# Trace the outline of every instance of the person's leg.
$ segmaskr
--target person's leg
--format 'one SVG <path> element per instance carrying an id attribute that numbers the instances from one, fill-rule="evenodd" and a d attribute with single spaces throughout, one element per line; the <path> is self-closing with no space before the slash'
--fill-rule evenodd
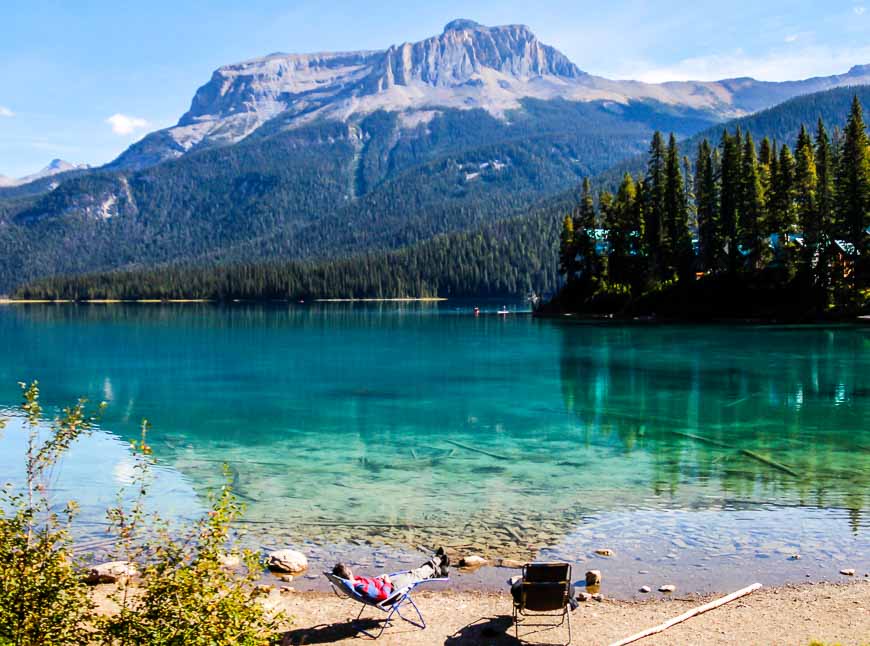
<path id="1" fill-rule="evenodd" d="M 431 560 L 423 565 L 408 572 L 400 574 L 390 577 L 390 581 L 393 585 L 395 589 L 400 589 L 423 580 L 433 578 L 436 573 L 436 566 Z"/>

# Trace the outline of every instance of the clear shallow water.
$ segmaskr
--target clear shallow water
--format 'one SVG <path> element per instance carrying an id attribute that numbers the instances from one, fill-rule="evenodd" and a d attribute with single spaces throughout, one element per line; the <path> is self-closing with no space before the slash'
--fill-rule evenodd
<path id="1" fill-rule="evenodd" d="M 208 305 L 17 306 L 0 308 L 0 406 L 18 402 L 17 381 L 40 378 L 45 404 L 65 405 L 81 395 L 110 402 L 100 433 L 81 449 L 87 461 L 67 460 L 58 486 L 79 493 L 92 516 L 115 499 L 111 484 L 123 482 L 124 441 L 136 436 L 143 416 L 153 424 L 151 439 L 160 463 L 160 500 L 167 514 L 188 514 L 220 480 L 220 463 L 230 463 L 237 490 L 248 504 L 246 541 L 264 548 L 303 543 L 316 562 L 330 564 L 340 557 L 377 568 L 407 561 L 415 547 L 435 544 L 511 558 L 558 557 L 603 568 L 618 591 L 630 592 L 645 570 L 685 588 L 713 591 L 750 578 L 771 582 L 836 576 L 841 567 L 870 568 L 870 327 L 817 328 L 649 326 L 599 326 L 535 320 L 525 315 L 472 317 L 468 306 L 449 303 L 417 304 L 212 307 Z M 14 472 L 14 425 L 0 441 L 0 471 Z M 468 582 L 502 581 L 504 570 L 468 578 Z M 605 561 L 592 555 L 596 547 L 614 548 L 617 557 Z M 94 487 L 95 470 L 107 478 Z"/>

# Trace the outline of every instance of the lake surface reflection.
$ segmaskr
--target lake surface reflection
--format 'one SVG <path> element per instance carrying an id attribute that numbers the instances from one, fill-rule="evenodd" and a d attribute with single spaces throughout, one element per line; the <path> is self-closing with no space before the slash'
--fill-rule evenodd
<path id="1" fill-rule="evenodd" d="M 16 381 L 40 378 L 45 404 L 63 405 L 82 395 L 110 403 L 93 456 L 110 472 L 127 457 L 105 447 L 106 437 L 131 439 L 143 417 L 153 424 L 151 439 L 161 466 L 175 478 L 164 494 L 188 502 L 220 483 L 222 462 L 229 463 L 236 489 L 247 505 L 246 540 L 258 547 L 305 543 L 314 560 L 330 564 L 341 555 L 373 568 L 408 561 L 417 547 L 443 543 L 454 550 L 514 558 L 557 557 L 599 566 L 593 549 L 606 546 L 617 552 L 605 567 L 620 582 L 615 591 L 629 592 L 646 568 L 692 589 L 717 589 L 748 574 L 769 583 L 835 573 L 841 567 L 870 567 L 870 327 L 597 326 L 535 320 L 524 314 L 471 316 L 472 303 L 269 306 L 150 305 L 0 307 L 0 405 L 17 403 Z M 89 473 L 70 462 L 61 475 L 64 488 L 84 492 Z M 5 457 L 12 433 L 9 428 L 0 445 Z"/>

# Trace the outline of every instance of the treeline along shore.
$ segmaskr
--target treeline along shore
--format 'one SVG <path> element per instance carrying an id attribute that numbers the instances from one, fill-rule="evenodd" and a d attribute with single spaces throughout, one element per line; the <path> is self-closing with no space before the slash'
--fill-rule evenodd
<path id="1" fill-rule="evenodd" d="M 553 291 L 559 283 L 556 268 L 557 228 L 540 215 L 495 222 L 479 230 L 442 235 L 402 250 L 369 254 L 328 261 L 304 262 L 281 260 L 223 263 L 184 263 L 80 275 L 47 277 L 21 286 L 11 294 L 17 300 L 140 300 L 201 299 L 219 301 L 242 300 L 373 299 L 517 295 L 544 287 Z"/>
<path id="2" fill-rule="evenodd" d="M 667 145 L 659 132 L 652 138 L 645 175 L 636 178 L 627 172 L 615 196 L 604 189 L 595 199 L 586 180 L 580 203 L 563 221 L 560 245 L 560 272 L 567 282 L 558 295 L 541 309 L 543 313 L 577 313 L 623 315 L 660 315 L 679 318 L 746 317 L 801 319 L 824 317 L 852 317 L 867 310 L 870 299 L 868 284 L 870 249 L 870 145 L 859 99 L 855 96 L 844 130 L 834 129 L 833 136 L 820 118 L 812 135 L 806 126 L 801 128 L 795 150 L 765 137 L 758 145 L 750 133 L 724 131 L 718 145 L 703 139 L 695 152 L 694 164 L 681 152 L 672 134 Z"/>

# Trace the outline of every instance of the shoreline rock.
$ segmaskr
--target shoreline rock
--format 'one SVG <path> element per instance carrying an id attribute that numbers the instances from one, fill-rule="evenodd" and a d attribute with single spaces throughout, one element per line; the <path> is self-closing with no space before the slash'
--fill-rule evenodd
<path id="1" fill-rule="evenodd" d="M 294 574 L 299 574 L 308 569 L 308 561 L 304 554 L 296 550 L 290 549 L 284 549 L 269 553 L 266 560 L 266 565 L 270 571 L 274 572 Z"/>
<path id="2" fill-rule="evenodd" d="M 121 579 L 134 577 L 138 575 L 138 571 L 135 565 L 127 561 L 114 561 L 96 565 L 88 570 L 84 577 L 85 584 L 92 585 L 111 583 L 116 583 Z"/>

